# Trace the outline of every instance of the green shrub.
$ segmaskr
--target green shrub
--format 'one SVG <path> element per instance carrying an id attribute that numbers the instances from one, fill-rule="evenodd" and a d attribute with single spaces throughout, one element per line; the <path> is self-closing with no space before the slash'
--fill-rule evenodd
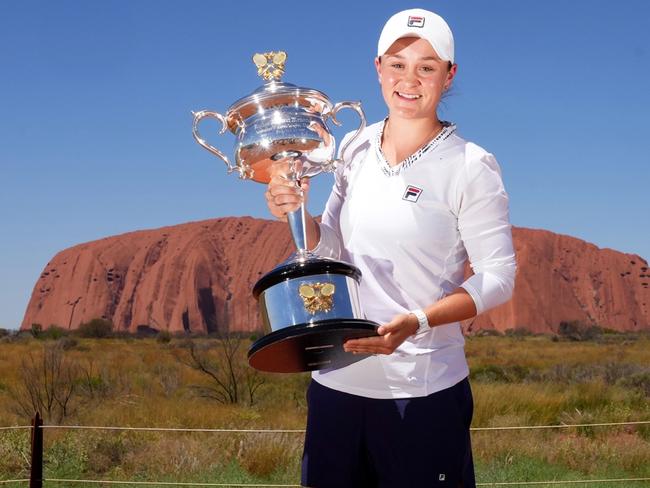
<path id="1" fill-rule="evenodd" d="M 638 372 L 633 373 L 629 376 L 620 378 L 617 383 L 625 387 L 638 389 L 647 396 L 650 397 L 650 368 L 649 370 Z"/>
<path id="2" fill-rule="evenodd" d="M 519 382 L 526 378 L 529 374 L 529 369 L 520 365 L 504 366 L 500 366 L 492 364 L 476 367 L 471 369 L 470 376 L 472 381 L 487 382 L 501 382 L 508 383 Z"/>
<path id="3" fill-rule="evenodd" d="M 109 320 L 95 318 L 86 323 L 82 323 L 77 330 L 78 335 L 85 338 L 104 338 L 111 337 L 113 329 L 113 323 Z"/>
<path id="4" fill-rule="evenodd" d="M 32 336 L 36 338 L 40 336 L 42 332 L 42 325 L 38 323 L 32 323 L 31 326 L 30 331 L 32 335 Z"/>
<path id="5" fill-rule="evenodd" d="M 29 467 L 30 439 L 29 432 L 24 430 L 10 430 L 0 434 L 0 479 L 7 477 L 20 478 L 29 477 Z"/>
<path id="6" fill-rule="evenodd" d="M 529 329 L 523 326 L 517 326 L 519 327 L 506 329 L 504 333 L 505 336 L 510 337 L 520 338 L 532 336 L 535 334 L 529 330 Z"/>
<path id="7" fill-rule="evenodd" d="M 58 340 L 67 335 L 68 333 L 66 330 L 54 324 L 52 324 L 46 329 L 40 333 L 39 338 L 44 339 Z"/>

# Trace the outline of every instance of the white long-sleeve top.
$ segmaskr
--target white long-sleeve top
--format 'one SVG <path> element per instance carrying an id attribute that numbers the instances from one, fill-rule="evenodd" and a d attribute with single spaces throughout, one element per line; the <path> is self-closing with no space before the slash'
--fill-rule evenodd
<path id="1" fill-rule="evenodd" d="M 432 304 L 461 286 L 470 294 L 479 314 L 511 298 L 516 267 L 509 220 L 508 199 L 502 181 L 499 167 L 493 155 L 456 134 L 454 125 L 447 125 L 439 135 L 416 153 L 396 166 L 390 167 L 382 153 L 380 144 L 384 121 L 367 127 L 343 154 L 345 161 L 335 172 L 335 182 L 320 223 L 320 241 L 314 251 L 318 254 L 353 263 L 361 270 L 360 299 L 366 318 L 383 325 L 397 315 Z M 349 393 L 372 398 L 398 398 L 424 396 L 454 385 L 469 374 L 460 324 L 456 322 L 434 327 L 429 331 L 409 338 L 391 355 L 374 355 L 343 368 L 314 371 L 313 378 L 325 386 Z M 468 256 L 475 275 L 464 281 L 464 264 Z"/>

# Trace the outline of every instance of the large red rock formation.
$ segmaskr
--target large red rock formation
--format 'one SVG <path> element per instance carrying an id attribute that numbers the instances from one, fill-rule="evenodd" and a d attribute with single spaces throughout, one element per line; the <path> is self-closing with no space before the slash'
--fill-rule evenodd
<path id="1" fill-rule="evenodd" d="M 48 263 L 36 284 L 21 327 L 29 329 L 34 322 L 46 327 L 52 324 L 72 329 L 91 319 L 102 317 L 112 320 L 116 329 L 135 331 L 138 325 L 146 325 L 160 330 L 179 331 L 257 330 L 261 327 L 256 304 L 249 291 L 259 277 L 288 256 L 293 247 L 286 224 L 247 218 L 223 218 L 125 234 L 75 246 L 60 252 Z M 545 231 L 516 228 L 513 233 L 519 263 L 514 299 L 466 325 L 472 332 L 486 327 L 502 330 L 521 327 L 538 332 L 556 331 L 560 322 L 575 320 L 619 330 L 650 329 L 650 271 L 645 260 L 637 256 L 599 248 L 578 239 Z"/>
<path id="2" fill-rule="evenodd" d="M 647 261 L 637 255 L 624 253 L 609 249 L 603 249 L 579 239 L 542 230 L 515 228 L 513 233 L 518 265 L 514 295 L 512 300 L 477 318 L 472 325 L 472 329 L 493 328 L 502 331 L 511 328 L 524 328 L 534 332 L 555 332 L 562 321 L 578 321 L 585 325 L 596 325 L 621 331 L 650 330 L 650 272 Z"/>

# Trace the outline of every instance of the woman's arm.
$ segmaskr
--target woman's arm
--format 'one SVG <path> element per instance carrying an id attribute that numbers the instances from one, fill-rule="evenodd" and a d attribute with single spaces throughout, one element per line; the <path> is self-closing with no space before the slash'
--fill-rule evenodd
<path id="1" fill-rule="evenodd" d="M 449 295 L 423 309 L 430 327 L 466 320 L 486 311 L 510 299 L 513 291 L 516 266 L 509 219 L 508 200 L 501 178 L 498 164 L 491 154 L 484 153 L 479 157 L 468 155 L 468 162 L 458 178 L 456 199 L 459 231 L 475 274 Z M 344 348 L 347 352 L 391 354 L 401 343 L 418 330 L 419 323 L 415 315 L 408 313 L 396 315 L 389 323 L 378 328 L 379 337 L 350 340 L 345 343 Z"/>
<path id="2" fill-rule="evenodd" d="M 379 337 L 349 340 L 344 345 L 344 350 L 353 353 L 390 354 L 409 337 L 418 331 L 419 323 L 417 318 L 413 313 L 396 315 L 392 321 L 378 328 Z M 431 327 L 461 321 L 474 317 L 477 311 L 472 297 L 463 288 L 459 288 L 453 292 L 435 303 L 427 307 L 423 310 Z"/>

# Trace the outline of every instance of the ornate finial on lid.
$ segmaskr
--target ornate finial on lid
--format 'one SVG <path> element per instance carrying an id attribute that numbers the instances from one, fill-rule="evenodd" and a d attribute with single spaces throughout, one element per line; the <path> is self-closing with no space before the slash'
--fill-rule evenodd
<path id="1" fill-rule="evenodd" d="M 277 52 L 257 53 L 253 56 L 253 61 L 258 69 L 258 75 L 267 81 L 279 81 L 284 73 L 284 68 L 287 57 L 286 51 L 278 51 Z"/>

